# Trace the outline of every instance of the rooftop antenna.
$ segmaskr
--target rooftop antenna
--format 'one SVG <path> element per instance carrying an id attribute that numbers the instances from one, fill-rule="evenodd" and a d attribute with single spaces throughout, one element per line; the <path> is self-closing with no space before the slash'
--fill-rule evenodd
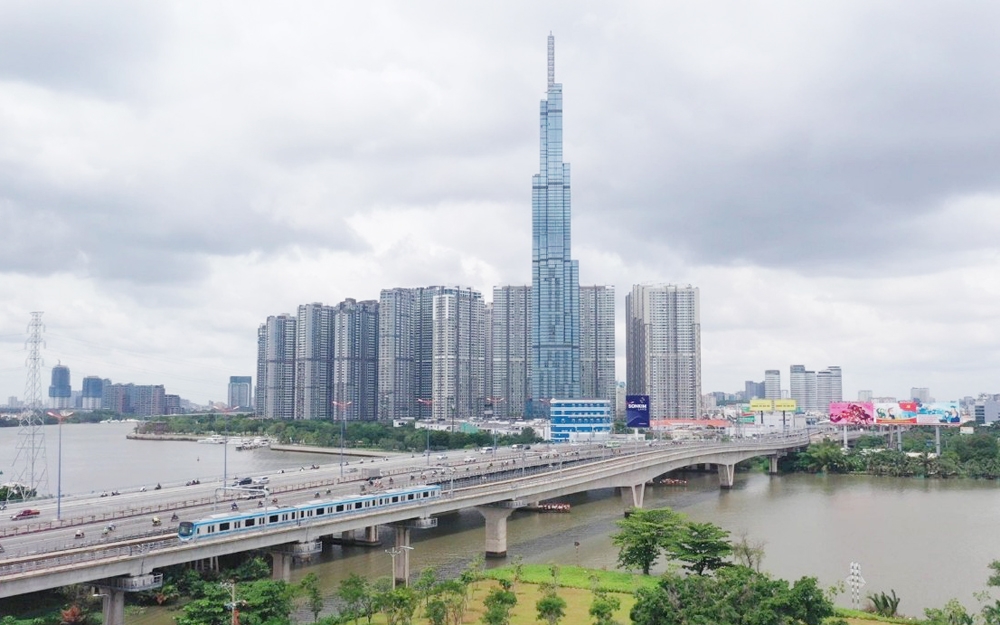
<path id="1" fill-rule="evenodd" d="M 554 37 L 550 30 L 548 38 L 548 84 L 551 88 L 555 83 L 554 75 L 555 73 L 554 65 L 555 61 L 554 44 Z"/>

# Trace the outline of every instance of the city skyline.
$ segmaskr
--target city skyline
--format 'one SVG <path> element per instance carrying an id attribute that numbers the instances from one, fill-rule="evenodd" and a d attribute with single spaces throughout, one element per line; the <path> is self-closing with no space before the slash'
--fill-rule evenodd
<path id="1" fill-rule="evenodd" d="M 538 105 L 547 33 L 559 37 L 559 79 L 565 86 L 564 147 L 574 167 L 572 257 L 583 269 L 583 283 L 615 286 L 616 379 L 625 379 L 624 294 L 636 283 L 697 284 L 701 290 L 703 389 L 736 391 L 771 366 L 788 375 L 788 363 L 836 363 L 844 369 L 843 395 L 905 396 L 911 387 L 929 387 L 938 399 L 993 392 L 1000 360 L 999 291 L 993 286 L 1000 229 L 992 112 L 991 69 L 978 61 L 1000 46 L 984 26 L 1000 18 L 1000 7 L 925 7 L 916 12 L 864 5 L 755 7 L 570 5 L 427 9 L 389 3 L 377 15 L 372 7 L 257 9 L 236 19 L 208 5 L 179 14 L 164 5 L 67 7 L 56 17 L 42 5 L 11 5 L 0 26 L 0 118 L 7 150 L 0 158 L 0 204 L 10 243 L 0 254 L 0 270 L 7 296 L 0 312 L 0 397 L 24 395 L 24 329 L 33 310 L 46 310 L 45 377 L 60 359 L 77 382 L 87 376 L 161 385 L 198 403 L 226 400 L 227 378 L 256 370 L 252 336 L 261 320 L 304 303 L 377 300 L 382 288 L 461 283 L 488 295 L 496 285 L 530 283 L 531 199 L 525 179 L 538 166 Z M 893 45 L 885 45 L 885 24 L 892 24 Z"/>

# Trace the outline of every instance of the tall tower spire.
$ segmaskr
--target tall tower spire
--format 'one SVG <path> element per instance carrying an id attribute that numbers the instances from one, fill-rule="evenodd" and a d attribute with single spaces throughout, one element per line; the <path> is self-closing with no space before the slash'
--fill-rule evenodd
<path id="1" fill-rule="evenodd" d="M 550 87 L 555 84 L 555 70 L 554 66 L 555 62 L 554 41 L 554 37 L 550 30 L 548 38 L 548 86 Z"/>

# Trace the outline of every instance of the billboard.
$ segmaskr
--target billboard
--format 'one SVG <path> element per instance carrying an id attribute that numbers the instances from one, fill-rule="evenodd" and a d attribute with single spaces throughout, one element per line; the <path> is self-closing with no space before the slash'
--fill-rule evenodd
<path id="1" fill-rule="evenodd" d="M 874 406 L 871 402 L 832 402 L 830 405 L 830 421 L 835 424 L 842 425 L 870 425 L 875 423 Z"/>
<path id="2" fill-rule="evenodd" d="M 887 403 L 879 403 L 875 405 L 875 411 L 876 423 L 888 425 L 958 425 L 961 421 L 960 409 L 957 402 L 934 402 L 925 404 L 916 400 Z"/>
<path id="3" fill-rule="evenodd" d="M 774 402 L 774 410 L 777 412 L 795 412 L 797 408 L 797 401 L 794 399 L 776 399 Z"/>
<path id="4" fill-rule="evenodd" d="M 750 410 L 753 412 L 772 412 L 774 407 L 774 402 L 769 399 L 752 399 L 750 402 Z"/>
<path id="5" fill-rule="evenodd" d="M 646 428 L 650 427 L 649 395 L 626 395 L 626 426 L 634 428 Z"/>

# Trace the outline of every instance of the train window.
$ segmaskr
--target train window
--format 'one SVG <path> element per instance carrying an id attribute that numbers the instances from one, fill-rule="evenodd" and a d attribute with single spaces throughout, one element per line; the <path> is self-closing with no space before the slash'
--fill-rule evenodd
<path id="1" fill-rule="evenodd" d="M 233 528 L 236 529 L 240 529 L 241 527 L 241 522 L 239 521 L 237 521 L 233 523 Z"/>
<path id="2" fill-rule="evenodd" d="M 407 495 L 407 499 L 409 500 L 413 500 L 414 499 L 414 495 L 415 494 L 411 493 Z"/>
<path id="3" fill-rule="evenodd" d="M 277 523 L 279 520 L 279 516 L 277 515 L 270 515 L 268 518 L 268 523 Z"/>
<path id="4" fill-rule="evenodd" d="M 392 499 L 392 503 L 398 503 L 399 499 L 399 497 L 397 496 L 393 496 Z"/>
<path id="5" fill-rule="evenodd" d="M 284 521 L 287 521 L 289 516 L 287 513 L 281 515 L 281 519 Z"/>
<path id="6" fill-rule="evenodd" d="M 245 520 L 244 525 L 246 527 L 253 527 L 255 524 L 256 519 L 254 518 L 249 518 Z"/>
<path id="7" fill-rule="evenodd" d="M 219 530 L 220 532 L 224 531 L 228 531 L 230 528 L 230 523 L 228 522 L 224 522 L 219 524 Z"/>
<path id="8" fill-rule="evenodd" d="M 317 516 L 322 515 L 325 513 L 325 509 L 322 507 L 315 509 L 315 513 Z"/>
<path id="9" fill-rule="evenodd" d="M 207 526 L 206 529 L 206 533 L 210 534 L 214 532 L 215 528 L 214 526 Z"/>
<path id="10" fill-rule="evenodd" d="M 354 504 L 354 508 L 357 509 L 361 509 L 363 505 L 363 503 L 361 502 L 357 502 Z"/>
<path id="11" fill-rule="evenodd" d="M 422 495 L 425 499 L 427 497 L 429 493 L 425 491 L 425 492 L 422 493 Z"/>
<path id="12" fill-rule="evenodd" d="M 336 512 L 343 512 L 344 510 L 344 505 L 342 504 L 336 506 Z"/>

